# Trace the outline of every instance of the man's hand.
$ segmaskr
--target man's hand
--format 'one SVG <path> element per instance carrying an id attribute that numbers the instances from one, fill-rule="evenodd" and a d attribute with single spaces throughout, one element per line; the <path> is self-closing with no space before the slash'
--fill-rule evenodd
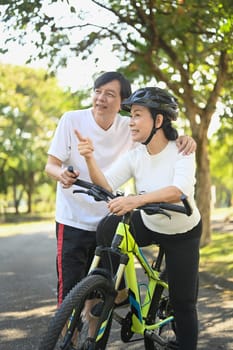
<path id="1" fill-rule="evenodd" d="M 76 180 L 76 179 L 79 175 L 79 172 L 77 170 L 69 171 L 68 168 L 64 168 L 62 171 L 60 175 L 60 182 L 63 188 L 67 188 L 71 187 Z"/>
<path id="2" fill-rule="evenodd" d="M 176 141 L 176 144 L 178 148 L 179 152 L 179 153 L 183 153 L 184 155 L 188 155 L 195 152 L 196 150 L 196 143 L 192 137 L 185 135 L 184 136 L 180 136 Z"/>

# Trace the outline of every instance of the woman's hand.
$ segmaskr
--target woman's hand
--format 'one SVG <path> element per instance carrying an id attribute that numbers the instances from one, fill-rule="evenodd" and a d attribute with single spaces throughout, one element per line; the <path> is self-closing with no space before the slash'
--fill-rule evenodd
<path id="1" fill-rule="evenodd" d="M 190 154 L 195 152 L 197 146 L 195 141 L 192 137 L 185 135 L 178 137 L 177 141 L 176 139 L 176 144 L 178 148 L 180 154 L 181 152 L 185 155 L 190 155 Z"/>
<path id="2" fill-rule="evenodd" d="M 76 131 L 75 129 L 75 133 L 79 141 L 78 146 L 78 148 L 80 155 L 84 156 L 88 169 L 89 174 L 91 179 L 93 183 L 103 187 L 109 191 L 112 192 L 112 190 L 107 181 L 102 171 L 99 167 L 93 155 L 94 149 L 92 142 L 89 138 L 84 138 L 77 129 Z"/>
<path id="3" fill-rule="evenodd" d="M 137 196 L 120 197 L 122 196 L 113 199 L 108 202 L 108 207 L 110 212 L 118 216 L 121 216 L 134 209 L 140 206 L 140 196 L 135 195 Z"/>
<path id="4" fill-rule="evenodd" d="M 85 159 L 87 159 L 92 158 L 94 149 L 91 139 L 83 137 L 79 131 L 77 130 L 74 131 L 76 136 L 79 141 L 78 146 L 78 150 L 80 154 L 81 155 L 85 157 Z"/>

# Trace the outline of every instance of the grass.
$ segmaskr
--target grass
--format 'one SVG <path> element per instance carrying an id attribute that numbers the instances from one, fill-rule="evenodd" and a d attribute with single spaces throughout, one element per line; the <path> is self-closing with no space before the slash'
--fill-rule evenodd
<path id="1" fill-rule="evenodd" d="M 207 272 L 213 275 L 217 276 L 233 281 L 233 231 L 224 232 L 224 231 L 212 232 L 212 239 L 210 244 L 202 248 L 201 247 L 200 270 Z M 228 208 L 218 208 L 213 210 L 211 214 L 211 220 L 218 222 L 218 221 L 227 223 L 233 222 L 233 206 Z"/>
<path id="2" fill-rule="evenodd" d="M 216 208 L 212 210 L 211 215 L 211 220 L 217 220 L 228 221 L 233 220 L 233 205 L 232 207 L 224 208 Z"/>
<path id="3" fill-rule="evenodd" d="M 0 216 L 0 220 L 2 217 L 2 221 L 1 225 L 5 223 L 6 225 L 9 224 L 21 223 L 36 222 L 43 220 L 44 221 L 53 220 L 54 218 L 54 212 L 50 212 L 48 213 L 32 213 L 28 214 L 24 213 L 21 213 L 17 215 L 13 213 L 10 213 L 4 214 L 4 219 L 3 221 L 3 217 Z"/>
<path id="4" fill-rule="evenodd" d="M 222 277 L 233 281 L 233 231 L 231 232 L 216 232 L 212 233 L 212 240 L 209 245 L 202 248 L 201 251 L 200 267 L 201 271 L 205 271 L 210 273 L 213 275 Z"/>
<path id="5" fill-rule="evenodd" d="M 46 213 L 44 214 L 22 214 L 18 215 L 12 214 L 6 214 L 4 218 L 4 222 L 1 222 L 0 227 L 0 238 L 10 236 L 22 234 L 26 233 L 30 233 L 38 229 L 44 225 L 53 224 L 54 224 L 55 220 L 54 217 L 54 213 Z"/>

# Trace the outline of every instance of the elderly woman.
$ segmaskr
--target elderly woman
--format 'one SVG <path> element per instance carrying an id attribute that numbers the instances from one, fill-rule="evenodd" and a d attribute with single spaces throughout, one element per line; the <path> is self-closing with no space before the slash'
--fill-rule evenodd
<path id="1" fill-rule="evenodd" d="M 179 203 L 182 193 L 187 196 L 194 211 L 190 217 L 177 213 L 172 213 L 172 220 L 162 215 L 148 215 L 144 212 L 135 211 L 131 223 L 137 243 L 142 247 L 153 243 L 159 244 L 164 248 L 168 277 L 170 297 L 174 311 L 177 330 L 177 349 L 182 350 L 197 350 L 198 326 L 196 307 L 198 284 L 199 247 L 202 226 L 200 214 L 194 200 L 195 172 L 195 154 L 186 156 L 178 152 L 175 140 L 179 136 L 171 121 L 176 120 L 178 113 L 178 106 L 175 98 L 165 90 L 155 87 L 147 87 L 138 90 L 122 103 L 122 109 L 131 112 L 130 125 L 132 141 L 142 144 L 128 152 L 121 157 L 103 174 L 94 158 L 95 147 L 90 139 L 83 137 L 76 129 L 76 134 L 79 140 L 78 148 L 81 155 L 85 157 L 91 179 L 95 183 L 111 191 L 115 190 L 133 176 L 138 195 L 115 198 L 108 203 L 109 210 L 113 215 L 104 218 L 97 231 L 97 244 L 110 245 L 114 230 L 120 217 L 127 212 L 145 204 L 157 202 L 164 202 Z"/>

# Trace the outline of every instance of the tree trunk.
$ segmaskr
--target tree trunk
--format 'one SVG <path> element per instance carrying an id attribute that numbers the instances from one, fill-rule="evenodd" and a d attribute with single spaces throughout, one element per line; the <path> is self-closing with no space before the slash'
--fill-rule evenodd
<path id="1" fill-rule="evenodd" d="M 27 212 L 29 215 L 32 211 L 32 197 L 34 186 L 34 174 L 31 172 L 28 177 L 27 181 L 27 185 L 25 187 L 27 194 L 28 199 L 27 202 Z"/>
<path id="2" fill-rule="evenodd" d="M 13 194 L 14 200 L 15 214 L 17 214 L 18 216 L 19 212 L 19 200 L 17 198 L 17 185 L 14 184 L 13 187 Z"/>
<path id="3" fill-rule="evenodd" d="M 32 193 L 30 187 L 29 190 L 27 192 L 28 201 L 27 202 L 27 212 L 29 215 L 32 211 Z"/>
<path id="4" fill-rule="evenodd" d="M 196 193 L 196 201 L 202 217 L 203 229 L 201 243 L 202 246 L 208 244 L 211 240 L 210 214 L 211 189 L 210 171 L 208 154 L 207 147 L 207 134 L 206 136 L 197 140 L 197 149 L 196 153 L 197 165 L 197 171 L 196 178 L 197 176 Z"/>

